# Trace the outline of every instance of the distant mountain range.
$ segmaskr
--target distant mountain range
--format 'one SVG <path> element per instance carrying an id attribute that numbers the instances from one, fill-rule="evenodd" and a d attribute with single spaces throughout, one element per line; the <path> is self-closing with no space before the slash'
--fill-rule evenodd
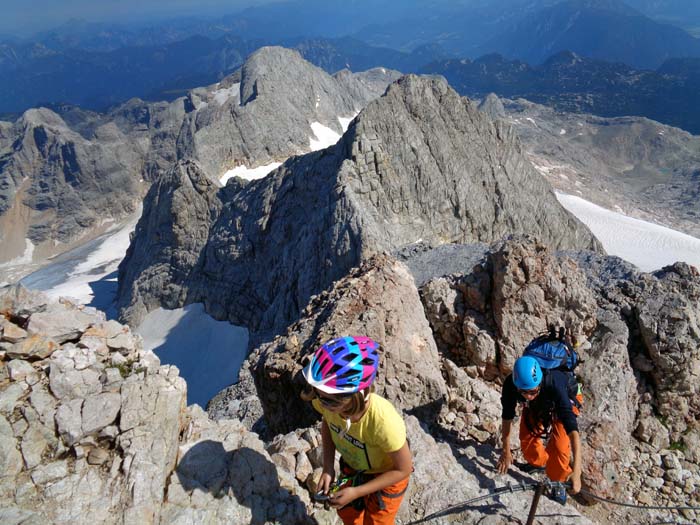
<path id="1" fill-rule="evenodd" d="M 236 14 L 206 19 L 184 18 L 125 27 L 112 24 L 95 24 L 75 20 L 26 41 L 0 39 L 0 114 L 19 113 L 33 106 L 67 102 L 99 111 L 133 97 L 151 100 L 171 100 L 188 89 L 218 81 L 239 66 L 252 51 L 266 44 L 297 48 L 306 59 L 332 73 L 344 68 L 358 71 L 380 66 L 411 73 L 434 61 L 454 57 L 476 57 L 494 53 L 536 65 L 564 49 L 585 57 L 626 64 L 639 69 L 655 69 L 671 58 L 700 57 L 700 41 L 679 28 L 658 22 L 681 16 L 680 4 L 661 0 L 629 0 L 631 7 L 620 0 L 474 0 L 455 2 L 440 0 L 402 2 L 400 9 L 388 0 L 357 0 L 349 3 L 338 0 L 301 0 L 250 7 Z M 700 9 L 689 4 L 687 12 L 691 15 Z"/>
<path id="2" fill-rule="evenodd" d="M 700 41 L 679 28 L 659 23 L 645 16 L 618 0 L 569 0 L 528 14 L 511 27 L 506 28 L 479 48 L 480 53 L 496 52 L 511 58 L 517 58 L 537 65 L 557 52 L 569 50 L 590 58 L 615 62 L 621 62 L 637 68 L 657 68 L 666 60 L 673 57 L 700 57 Z"/>
<path id="3" fill-rule="evenodd" d="M 589 113 L 608 117 L 630 115 L 644 116 L 660 122 L 682 128 L 695 134 L 700 133 L 700 58 L 667 60 L 657 71 L 638 70 L 625 65 L 588 59 L 570 52 L 562 52 L 552 57 L 542 65 L 532 66 L 517 60 L 508 60 L 499 55 L 488 55 L 475 60 L 447 60 L 434 63 L 424 68 L 421 72 L 443 75 L 460 94 L 480 98 L 491 92 L 510 98 L 523 98 L 572 113 Z"/>
<path id="4" fill-rule="evenodd" d="M 261 41 L 246 40 L 228 35 L 215 40 L 201 36 L 191 36 L 186 40 L 161 46 L 121 48 L 107 53 L 77 49 L 55 50 L 43 44 L 0 45 L 0 114 L 13 114 L 38 105 L 48 106 L 57 103 L 67 103 L 95 110 L 102 110 L 134 97 L 150 100 L 173 100 L 193 87 L 211 84 L 231 73 L 243 63 L 247 56 L 262 45 Z M 438 46 L 423 46 L 410 54 L 390 49 L 373 47 L 353 38 L 320 39 L 290 39 L 284 46 L 298 49 L 303 57 L 330 73 L 346 68 L 355 71 L 362 71 L 375 67 L 383 67 L 405 71 L 417 71 L 422 65 L 449 56 Z"/>
<path id="5" fill-rule="evenodd" d="M 133 97 L 152 98 L 148 96 L 162 91 L 212 83 L 242 64 L 246 57 L 261 44 L 229 36 L 214 41 L 200 36 L 194 36 L 183 41 L 156 47 L 127 47 L 105 53 L 77 49 L 55 50 L 41 44 L 33 44 L 17 46 L 7 45 L 0 46 L 0 91 L 4 95 L 0 101 L 0 112 L 17 112 L 27 108 L 54 102 L 69 103 L 92 109 L 102 109 Z"/>

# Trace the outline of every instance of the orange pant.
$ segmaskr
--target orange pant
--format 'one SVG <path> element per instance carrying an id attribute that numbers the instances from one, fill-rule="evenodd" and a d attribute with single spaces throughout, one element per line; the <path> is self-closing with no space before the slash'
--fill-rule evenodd
<path id="1" fill-rule="evenodd" d="M 394 525 L 395 521 L 395 517 L 399 509 L 410 478 L 405 479 L 387 487 L 382 490 L 383 495 L 381 496 L 384 508 L 380 508 L 377 493 L 373 493 L 363 497 L 365 509 L 361 510 L 357 510 L 353 507 L 352 503 L 343 508 L 338 510 L 339 515 L 345 525 Z"/>
<path id="2" fill-rule="evenodd" d="M 521 417 L 520 424 L 520 440 L 522 453 L 529 464 L 539 467 L 545 466 L 545 472 L 550 480 L 561 482 L 566 481 L 572 472 L 570 464 L 571 446 L 569 438 L 562 423 L 556 419 L 552 422 L 551 431 L 546 448 L 541 437 L 529 431 L 526 424 L 526 408 Z M 578 394 L 577 399 L 580 403 L 584 402 L 582 396 Z M 573 410 L 575 414 L 579 415 L 579 411 L 574 405 Z"/>

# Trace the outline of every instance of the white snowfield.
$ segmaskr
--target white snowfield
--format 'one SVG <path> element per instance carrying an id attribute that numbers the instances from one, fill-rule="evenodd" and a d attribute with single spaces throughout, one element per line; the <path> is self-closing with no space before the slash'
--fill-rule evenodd
<path id="1" fill-rule="evenodd" d="M 324 149 L 337 143 L 341 136 L 341 135 L 329 128 L 317 122 L 313 122 L 310 126 L 315 136 L 309 138 L 311 151 L 316 151 Z"/>
<path id="2" fill-rule="evenodd" d="M 310 126 L 315 136 L 309 138 L 311 151 L 317 151 L 335 145 L 341 137 L 338 133 L 318 122 L 310 123 Z M 359 113 L 359 110 L 349 117 L 337 117 L 342 129 L 342 133 L 346 132 L 351 122 Z"/>
<path id="3" fill-rule="evenodd" d="M 204 312 L 204 307 L 200 302 L 175 310 L 166 310 L 159 308 L 149 313 L 141 324 L 135 331 L 143 337 L 145 348 L 152 350 L 158 355 L 162 362 L 177 366 L 181 376 L 187 381 L 188 395 L 188 404 L 196 403 L 204 407 L 213 396 L 223 389 L 238 381 L 239 370 L 247 354 L 249 334 L 246 328 L 236 326 L 224 321 L 217 321 Z"/>
<path id="4" fill-rule="evenodd" d="M 665 227 L 630 217 L 605 209 L 576 196 L 558 193 L 556 195 L 560 203 L 586 225 L 600 241 L 608 254 L 618 256 L 634 264 L 645 272 L 650 272 L 679 261 L 683 261 L 700 269 L 700 239 L 682 233 Z"/>
<path id="5" fill-rule="evenodd" d="M 46 290 L 47 295 L 54 298 L 69 297 L 76 300 L 81 304 L 89 304 L 95 300 L 94 284 L 103 280 L 111 274 L 116 272 L 119 264 L 124 257 L 130 243 L 130 235 L 135 229 L 136 221 L 132 221 L 121 228 L 106 236 L 84 261 L 76 265 L 73 270 L 68 273 L 66 280 Z M 114 293 L 116 293 L 116 284 L 117 280 L 116 275 L 106 280 L 114 283 Z"/>
<path id="6" fill-rule="evenodd" d="M 222 186 L 225 186 L 229 178 L 238 177 L 248 180 L 254 180 L 263 178 L 283 163 L 280 162 L 276 162 L 254 168 L 248 168 L 244 166 L 240 166 L 228 171 L 219 179 Z"/>

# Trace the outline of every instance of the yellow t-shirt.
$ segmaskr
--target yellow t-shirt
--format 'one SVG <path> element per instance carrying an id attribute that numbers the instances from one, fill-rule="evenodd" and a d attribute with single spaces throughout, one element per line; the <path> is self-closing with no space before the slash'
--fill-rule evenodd
<path id="1" fill-rule="evenodd" d="M 358 421 L 351 424 L 349 430 L 344 433 L 346 427 L 345 418 L 324 408 L 317 398 L 312 401 L 312 405 L 323 417 L 330 429 L 333 442 L 347 464 L 355 470 L 370 473 L 380 473 L 392 469 L 393 463 L 388 453 L 395 452 L 402 448 L 406 440 L 406 429 L 403 419 L 390 402 L 377 394 L 370 394 L 369 407 L 367 411 Z"/>

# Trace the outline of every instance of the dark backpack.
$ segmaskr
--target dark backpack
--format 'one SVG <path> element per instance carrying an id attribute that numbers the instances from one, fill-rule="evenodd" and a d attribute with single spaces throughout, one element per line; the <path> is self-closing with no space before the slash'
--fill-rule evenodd
<path id="1" fill-rule="evenodd" d="M 576 398 L 579 388 L 578 382 L 574 370 L 581 362 L 578 352 L 565 340 L 565 331 L 563 327 L 556 330 L 554 326 L 550 326 L 548 333 L 533 339 L 526 348 L 523 355 L 535 358 L 539 363 L 543 373 L 543 382 L 548 383 L 550 370 L 559 370 L 567 374 L 567 393 L 574 404 L 580 409 L 580 404 Z"/>

